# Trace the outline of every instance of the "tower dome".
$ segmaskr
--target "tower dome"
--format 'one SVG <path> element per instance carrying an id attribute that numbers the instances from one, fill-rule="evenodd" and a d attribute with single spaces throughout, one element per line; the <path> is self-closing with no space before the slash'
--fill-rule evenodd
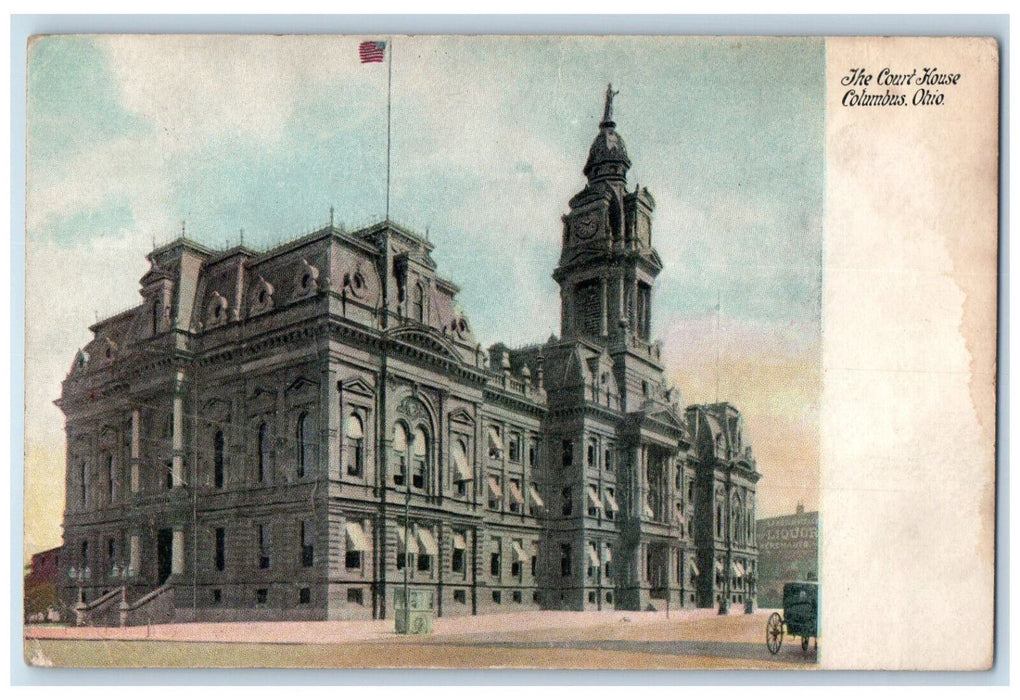
<path id="1" fill-rule="evenodd" d="M 615 130 L 615 123 L 612 112 L 613 108 L 613 98 L 619 91 L 613 91 L 610 83 L 605 94 L 605 104 L 603 118 L 599 125 L 599 132 L 592 144 L 589 153 L 583 172 L 590 181 L 605 179 L 625 179 L 627 171 L 631 165 L 623 139 Z"/>

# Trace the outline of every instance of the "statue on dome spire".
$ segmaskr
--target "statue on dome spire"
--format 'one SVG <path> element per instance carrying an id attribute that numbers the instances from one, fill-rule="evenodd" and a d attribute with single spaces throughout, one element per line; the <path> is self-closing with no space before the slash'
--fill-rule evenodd
<path id="1" fill-rule="evenodd" d="M 613 123 L 613 116 L 612 111 L 613 107 L 612 103 L 613 99 L 619 92 L 619 90 L 613 91 L 611 83 L 609 83 L 605 95 L 605 102 L 604 113 L 602 121 L 603 125 Z"/>

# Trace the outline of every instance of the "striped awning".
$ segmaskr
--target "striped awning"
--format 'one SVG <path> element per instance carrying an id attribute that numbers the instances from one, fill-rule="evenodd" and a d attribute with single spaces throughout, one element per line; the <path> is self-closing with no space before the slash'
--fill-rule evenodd
<path id="1" fill-rule="evenodd" d="M 524 498 L 518 485 L 515 481 L 510 481 L 509 484 L 510 496 L 512 501 L 522 505 L 524 504 Z"/>
<path id="2" fill-rule="evenodd" d="M 462 533 L 458 532 L 453 532 L 453 549 L 466 550 L 466 539 Z"/>
<path id="3" fill-rule="evenodd" d="M 646 497 L 643 503 L 643 513 L 644 517 L 649 518 L 654 517 L 654 512 L 651 507 Z"/>
<path id="4" fill-rule="evenodd" d="M 491 426 L 488 429 L 488 435 L 489 447 L 500 452 L 504 450 L 502 441 L 498 431 L 495 427 Z"/>
<path id="5" fill-rule="evenodd" d="M 722 561 L 717 560 L 715 563 L 717 572 L 721 573 L 725 573 L 725 567 Z"/>
<path id="6" fill-rule="evenodd" d="M 527 559 L 527 555 L 523 549 L 520 543 L 516 541 L 512 541 L 512 548 L 514 552 L 516 562 L 525 562 Z"/>
<path id="7" fill-rule="evenodd" d="M 489 475 L 488 480 L 489 491 L 494 499 L 502 499 L 503 493 L 501 488 L 498 482 L 495 477 Z"/>
<path id="8" fill-rule="evenodd" d="M 425 553 L 432 556 L 438 556 L 438 548 L 436 540 L 431 530 L 420 526 L 416 531 L 416 535 L 417 539 Z"/>
<path id="9" fill-rule="evenodd" d="M 541 508 L 545 507 L 545 504 L 538 491 L 536 486 L 532 483 L 529 487 L 529 494 L 534 505 Z"/>
<path id="10" fill-rule="evenodd" d="M 466 453 L 462 445 L 457 443 L 453 451 L 453 460 L 455 471 L 457 481 L 470 481 L 473 477 L 472 472 L 468 464 Z"/>
<path id="11" fill-rule="evenodd" d="M 348 438 L 355 439 L 363 439 L 364 437 L 362 422 L 358 416 L 354 414 L 347 415 L 345 422 L 345 433 Z"/>
<path id="12" fill-rule="evenodd" d="M 700 575 L 700 571 L 697 565 L 695 560 L 693 558 L 689 560 L 689 566 L 690 570 L 694 576 Z"/>
<path id="13" fill-rule="evenodd" d="M 608 510 L 612 512 L 619 512 L 619 506 L 612 491 L 608 490 L 605 493 L 606 505 Z"/>
<path id="14" fill-rule="evenodd" d="M 590 505 L 598 510 L 602 510 L 602 504 L 599 498 L 597 490 L 595 486 L 589 485 L 587 490 L 587 494 Z"/>
<path id="15" fill-rule="evenodd" d="M 369 551 L 368 540 L 360 524 L 355 522 L 346 522 L 345 527 L 347 538 L 347 549 L 351 551 L 357 551 L 362 552 Z"/>
<path id="16" fill-rule="evenodd" d="M 588 556 L 592 566 L 598 567 L 600 564 L 598 553 L 593 545 L 589 544 L 588 549 Z"/>
<path id="17" fill-rule="evenodd" d="M 409 543 L 405 543 L 405 534 L 403 526 L 397 528 L 398 547 L 398 551 L 416 554 L 419 552 L 418 544 L 414 537 L 411 538 Z"/>
<path id="18" fill-rule="evenodd" d="M 743 577 L 745 573 L 743 566 L 737 561 L 733 561 L 731 564 L 731 570 L 733 574 L 738 577 Z"/>

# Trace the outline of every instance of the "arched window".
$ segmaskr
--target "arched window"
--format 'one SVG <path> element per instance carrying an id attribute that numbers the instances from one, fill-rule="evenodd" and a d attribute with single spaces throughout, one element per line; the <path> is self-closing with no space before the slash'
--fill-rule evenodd
<path id="1" fill-rule="evenodd" d="M 428 445 L 428 439 L 424 428 L 419 426 L 415 431 L 414 435 L 413 450 L 413 478 L 412 483 L 415 488 L 424 489 L 425 485 L 427 467 Z"/>
<path id="2" fill-rule="evenodd" d="M 407 460 L 408 440 L 407 432 L 403 424 L 399 423 L 394 425 L 393 448 L 394 455 L 393 474 L 393 483 L 396 485 L 403 485 L 405 480 Z"/>
<path id="3" fill-rule="evenodd" d="M 315 429 L 310 414 L 304 411 L 298 418 L 296 429 L 297 465 L 297 478 L 303 478 L 308 468 L 314 464 L 315 458 Z"/>
<path id="4" fill-rule="evenodd" d="M 412 301 L 413 307 L 413 318 L 423 324 L 425 320 L 424 287 L 419 283 L 417 283 L 413 291 Z"/>
<path id="5" fill-rule="evenodd" d="M 269 431 L 267 423 L 263 422 L 258 428 L 257 449 L 257 474 L 258 482 L 264 482 L 269 464 Z"/>
<path id="6" fill-rule="evenodd" d="M 722 537 L 724 532 L 723 527 L 723 505 L 721 502 L 717 502 L 716 507 L 716 533 L 717 537 Z"/>
<path id="7" fill-rule="evenodd" d="M 214 483 L 216 488 L 222 488 L 224 484 L 224 454 L 225 444 L 224 435 L 222 430 L 217 430 L 214 439 Z"/>
<path id="8" fill-rule="evenodd" d="M 355 413 L 351 413 L 345 421 L 345 434 L 348 444 L 347 474 L 354 476 L 362 476 L 364 463 L 364 433 L 362 419 Z"/>

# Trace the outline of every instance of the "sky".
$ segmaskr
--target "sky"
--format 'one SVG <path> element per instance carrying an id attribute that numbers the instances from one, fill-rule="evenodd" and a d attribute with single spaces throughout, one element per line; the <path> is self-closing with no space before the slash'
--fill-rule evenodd
<path id="1" fill-rule="evenodd" d="M 656 200 L 652 239 L 665 264 L 654 293 L 653 334 L 661 339 L 668 376 L 688 404 L 726 399 L 741 409 L 763 478 L 759 483 L 759 518 L 817 507 L 818 484 L 825 65 L 822 39 L 637 37 L 394 37 L 114 36 L 47 36 L 29 46 L 26 313 L 26 554 L 60 544 L 64 469 L 63 414 L 53 405 L 76 351 L 90 340 L 89 324 L 139 303 L 139 280 L 148 268 L 144 254 L 181 234 L 217 249 L 239 242 L 262 249 L 322 227 L 334 206 L 336 223 L 352 230 L 384 218 L 386 197 L 387 64 L 359 64 L 357 46 L 364 39 L 387 40 L 392 62 L 390 219 L 430 236 L 440 273 L 462 287 L 458 298 L 480 342 L 516 345 L 542 341 L 559 329 L 559 292 L 550 275 L 559 257 L 562 213 L 585 181 L 581 172 L 601 115 L 607 82 L 619 91 L 613 113 L 633 164 L 628 182 L 649 188 Z"/>

